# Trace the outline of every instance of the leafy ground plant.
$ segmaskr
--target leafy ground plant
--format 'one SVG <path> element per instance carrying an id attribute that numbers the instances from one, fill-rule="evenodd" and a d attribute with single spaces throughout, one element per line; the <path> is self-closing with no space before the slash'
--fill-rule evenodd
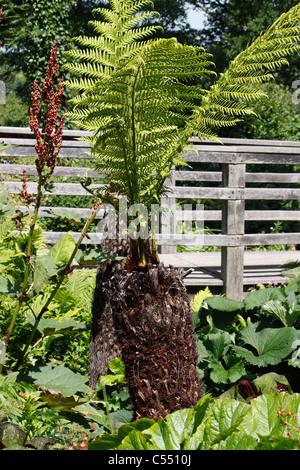
<path id="1" fill-rule="evenodd" d="M 31 325 L 31 330 L 14 366 L 17 370 L 23 364 L 31 350 L 38 329 L 45 336 L 49 336 L 49 328 L 55 335 L 83 329 L 81 324 L 70 323 L 70 319 L 64 319 L 63 324 L 52 319 L 50 328 L 40 323 L 45 314 L 51 309 L 51 305 L 72 270 L 72 266 L 75 259 L 79 264 L 92 262 L 96 264 L 108 259 L 108 254 L 90 254 L 90 259 L 86 258 L 79 248 L 94 219 L 101 201 L 95 201 L 85 225 L 81 228 L 81 220 L 69 212 L 60 213 L 56 214 L 72 223 L 82 232 L 77 243 L 69 232 L 64 236 L 47 252 L 41 226 L 38 220 L 38 215 L 45 189 L 49 187 L 56 162 L 62 143 L 64 116 L 59 117 L 64 89 L 62 77 L 55 91 L 55 81 L 59 68 L 57 53 L 57 42 L 52 48 L 44 82 L 40 92 L 36 81 L 34 82 L 32 94 L 32 106 L 30 110 L 30 127 L 36 139 L 36 169 L 38 177 L 37 194 L 28 194 L 26 173 L 23 171 L 23 187 L 21 193 L 22 202 L 28 209 L 27 216 L 19 211 L 15 213 L 14 205 L 9 203 L 9 196 L 6 192 L 1 195 L 0 243 L 1 247 L 0 264 L 1 269 L 0 288 L 1 294 L 11 297 L 15 300 L 10 321 L 4 337 L 0 343 L 0 373 L 6 361 L 6 351 L 21 313 L 27 309 L 26 318 Z"/>
<path id="2" fill-rule="evenodd" d="M 283 450 L 300 449 L 299 429 L 300 417 L 299 412 L 300 398 L 298 394 L 291 395 L 284 392 L 277 394 L 266 394 L 256 398 L 247 403 L 227 398 L 212 398 L 210 394 L 203 397 L 193 409 L 180 410 L 167 415 L 166 420 L 160 419 L 156 422 L 150 419 L 144 418 L 132 423 L 121 426 L 116 433 L 102 436 L 89 443 L 89 449 L 96 450 L 166 450 Z"/>
<path id="3" fill-rule="evenodd" d="M 192 307 L 198 340 L 197 344 L 199 352 L 199 370 L 207 388 L 212 387 L 216 394 L 223 393 L 228 386 L 243 380 L 252 380 L 261 375 L 272 372 L 286 376 L 286 380 L 295 392 L 299 392 L 300 383 L 298 378 L 300 334 L 299 330 L 300 322 L 300 297 L 298 285 L 299 279 L 294 279 L 289 283 L 279 286 L 272 285 L 250 292 L 243 302 L 237 302 L 222 296 L 212 296 L 209 291 L 202 291 L 196 297 Z"/>
<path id="4" fill-rule="evenodd" d="M 50 445 L 54 449 L 73 449 L 86 450 L 87 442 L 98 436 L 110 432 L 114 432 L 123 424 L 129 422 L 134 418 L 124 375 L 124 364 L 120 358 L 110 362 L 111 374 L 102 377 L 97 391 L 93 391 L 87 384 L 88 379 L 87 375 L 75 373 L 63 364 L 56 366 L 49 364 L 36 366 L 27 375 L 16 372 L 11 372 L 0 378 L 0 438 L 2 429 L 4 434 L 0 444 L 6 448 L 32 447 L 34 439 L 39 450 L 47 449 Z M 103 399 L 99 396 L 104 389 Z"/>

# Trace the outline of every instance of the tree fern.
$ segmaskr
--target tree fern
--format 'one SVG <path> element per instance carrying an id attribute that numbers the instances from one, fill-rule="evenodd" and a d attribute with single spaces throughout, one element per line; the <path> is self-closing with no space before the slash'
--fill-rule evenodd
<path id="1" fill-rule="evenodd" d="M 127 196 L 130 204 L 143 203 L 150 207 L 152 203 L 157 202 L 164 190 L 163 183 L 169 175 L 172 166 L 176 161 L 184 163 L 180 156 L 186 142 L 180 139 L 180 128 L 183 127 L 194 106 L 194 101 L 202 98 L 204 91 L 195 86 L 188 86 L 185 82 L 207 73 L 213 73 L 208 69 L 212 65 L 207 54 L 202 48 L 181 45 L 174 39 L 152 41 L 143 45 L 135 56 L 121 63 L 108 75 L 103 74 L 94 85 L 73 100 L 74 109 L 70 116 L 81 128 L 95 132 L 90 139 L 97 170 L 108 176 L 111 185 L 117 192 Z M 86 68 L 87 76 L 92 72 L 89 63 Z"/>
<path id="2" fill-rule="evenodd" d="M 92 38 L 82 37 L 75 39 L 81 49 L 69 52 L 69 58 L 76 62 L 68 65 L 69 70 L 77 74 L 78 78 L 70 81 L 68 85 L 79 93 L 72 101 L 74 108 L 70 114 L 73 121 L 81 128 L 93 132 L 90 140 L 96 169 L 108 177 L 106 191 L 127 196 L 129 204 L 143 203 L 149 209 L 153 203 L 157 203 L 166 190 L 165 183 L 174 164 L 183 163 L 181 155 L 192 134 L 204 139 L 216 138 L 221 127 L 234 125 L 245 115 L 252 113 L 251 104 L 265 95 L 260 88 L 261 83 L 272 78 L 273 70 L 287 63 L 286 57 L 299 49 L 300 27 L 300 4 L 281 16 L 269 29 L 237 56 L 209 90 L 203 90 L 194 83 L 204 74 L 213 74 L 211 56 L 199 47 L 182 45 L 175 39 L 149 39 L 156 27 L 141 25 L 156 13 L 143 10 L 153 4 L 148 1 L 110 0 L 111 9 L 96 9 L 95 14 L 100 14 L 105 21 L 92 21 L 91 24 L 97 36 Z"/>

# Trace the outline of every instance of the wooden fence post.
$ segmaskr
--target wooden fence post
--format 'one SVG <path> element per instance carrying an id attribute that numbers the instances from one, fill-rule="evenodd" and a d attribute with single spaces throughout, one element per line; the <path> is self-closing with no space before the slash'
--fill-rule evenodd
<path id="1" fill-rule="evenodd" d="M 164 235 L 170 234 L 175 236 L 176 232 L 176 198 L 167 196 L 163 196 L 161 199 L 161 207 L 163 211 L 161 214 L 160 223 L 161 221 L 161 235 L 166 234 Z M 164 245 L 166 244 L 160 246 L 159 252 L 162 254 L 173 254 L 177 253 L 177 245 Z M 174 172 L 175 168 L 173 168 L 173 173 L 171 179 L 166 180 L 166 185 L 170 187 L 174 187 L 175 183 Z"/>
<path id="2" fill-rule="evenodd" d="M 223 187 L 228 188 L 233 190 L 232 199 L 223 201 L 222 212 L 222 233 L 228 235 L 244 235 L 245 231 L 245 199 L 238 199 L 238 189 L 245 189 L 245 164 L 235 164 L 230 163 L 222 165 L 222 177 Z M 224 292 L 228 298 L 239 301 L 243 300 L 243 283 L 244 261 L 244 246 L 227 246 L 222 247 L 221 268 L 221 274 L 223 281 L 223 288 Z"/>

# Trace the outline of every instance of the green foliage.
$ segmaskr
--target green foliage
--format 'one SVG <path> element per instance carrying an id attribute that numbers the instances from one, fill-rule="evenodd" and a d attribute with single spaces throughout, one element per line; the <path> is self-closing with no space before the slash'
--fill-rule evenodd
<path id="1" fill-rule="evenodd" d="M 273 140 L 283 140 L 298 141 L 300 133 L 299 105 L 294 103 L 292 99 L 292 91 L 290 87 L 285 87 L 277 82 L 270 82 L 265 84 L 262 88 L 266 95 L 266 97 L 254 104 L 253 109 L 255 115 L 247 116 L 242 123 L 230 132 L 230 136 L 238 138 L 242 136 L 246 138 Z"/>
<path id="2" fill-rule="evenodd" d="M 60 392 L 63 396 L 68 397 L 76 394 L 76 392 L 89 392 L 90 390 L 86 384 L 88 378 L 81 375 L 73 372 L 62 364 L 58 366 L 53 368 L 51 365 L 47 365 L 38 367 L 38 371 L 31 371 L 29 375 L 33 380 L 33 383 L 38 383 L 42 387 L 53 390 L 55 392 Z"/>
<path id="3" fill-rule="evenodd" d="M 261 34 L 252 44 L 248 46 L 231 61 L 227 69 L 210 89 L 208 95 L 204 98 L 203 109 L 198 118 L 205 118 L 209 124 L 217 127 L 234 125 L 240 118 L 254 112 L 248 105 L 262 98 L 264 94 L 261 89 L 261 84 L 273 78 L 272 71 L 288 63 L 286 57 L 299 50 L 299 26 L 300 4 L 280 16 L 266 32 Z"/>
<path id="4" fill-rule="evenodd" d="M 51 443 L 51 448 L 60 449 L 67 449 L 72 442 L 90 435 L 91 427 L 103 429 L 106 424 L 106 419 L 104 413 L 93 405 L 93 393 L 85 383 L 87 378 L 78 374 L 73 373 L 63 366 L 55 368 L 47 365 L 39 369 L 35 368 L 29 377 L 21 376 L 16 373 L 11 373 L 0 378 L 0 419 L 4 425 L 0 430 L 1 441 L 7 448 L 16 445 L 27 447 L 32 446 L 38 450 L 47 449 Z M 5 442 L 3 442 L 3 429 L 5 433 Z M 16 441 L 19 437 L 23 442 Z"/>
<path id="5" fill-rule="evenodd" d="M 260 375 L 262 371 L 274 372 L 284 370 L 293 389 L 298 392 L 300 385 L 298 379 L 300 332 L 299 333 L 300 319 L 299 302 L 300 298 L 299 287 L 292 288 L 292 281 L 285 286 L 261 288 L 248 294 L 243 302 L 237 302 L 222 296 L 208 296 L 202 303 L 198 311 L 194 311 L 194 316 L 199 354 L 199 370 L 206 387 L 210 387 L 218 393 L 227 385 L 241 382 L 243 380 L 251 380 Z"/>
<path id="6" fill-rule="evenodd" d="M 112 2 L 112 10 L 101 9 L 94 12 L 102 15 L 107 22 L 90 22 L 98 36 L 92 38 L 80 37 L 76 39 L 82 49 L 73 51 L 67 55 L 78 62 L 68 64 L 67 68 L 81 77 L 68 82 L 68 86 L 81 93 L 72 101 L 75 110 L 69 115 L 74 122 L 82 128 L 93 132 L 94 136 L 90 140 L 93 146 L 92 154 L 96 159 L 96 169 L 107 175 L 111 188 L 122 194 L 127 195 L 131 204 L 143 202 L 147 207 L 156 202 L 163 191 L 164 182 L 170 172 L 171 165 L 180 158 L 182 143 L 179 134 L 179 129 L 185 122 L 196 98 L 201 98 L 202 91 L 196 87 L 185 85 L 185 82 L 209 72 L 209 57 L 202 48 L 181 45 L 175 39 L 142 41 L 157 30 L 157 26 L 141 26 L 146 19 L 153 16 L 156 12 L 139 12 L 139 8 L 151 5 L 148 1 L 136 2 Z"/>
<path id="7" fill-rule="evenodd" d="M 115 450 L 209 450 L 249 450 L 300 449 L 298 424 L 299 420 L 299 394 L 291 395 L 287 393 L 279 394 L 266 394 L 252 400 L 249 404 L 226 398 L 214 399 L 209 395 L 205 395 L 199 402 L 194 409 L 186 409 L 177 411 L 167 416 L 166 421 L 160 419 L 156 422 L 145 419 L 121 426 L 117 432 L 110 435 L 104 435 L 89 444 L 89 449 L 94 450 L 110 449 Z"/>
<path id="8" fill-rule="evenodd" d="M 111 2 L 111 9 L 98 9 L 94 12 L 101 15 L 105 21 L 94 21 L 90 23 L 96 33 L 95 37 L 79 37 L 75 39 L 80 48 L 67 53 L 70 61 L 66 68 L 79 77 L 69 81 L 68 86 L 79 94 L 72 100 L 73 110 L 69 117 L 82 128 L 91 131 L 92 155 L 95 159 L 95 168 L 107 176 L 106 192 L 126 195 L 130 204 L 144 203 L 148 208 L 166 191 L 164 184 L 173 165 L 181 161 L 180 156 L 191 134 L 204 138 L 215 138 L 220 128 L 232 126 L 244 117 L 253 113 L 251 106 L 265 95 L 261 88 L 262 83 L 271 79 L 273 70 L 287 64 L 287 57 L 299 50 L 299 27 L 300 5 L 283 14 L 265 33 L 261 35 L 229 64 L 228 68 L 208 90 L 203 90 L 194 83 L 207 74 L 212 75 L 210 57 L 201 47 L 181 45 L 176 39 L 148 39 L 149 35 L 155 31 L 152 26 L 143 26 L 143 22 L 155 13 L 138 10 L 150 6 L 148 1 L 134 2 L 130 0 Z"/>
<path id="9" fill-rule="evenodd" d="M 22 70 L 26 79 L 23 89 L 23 94 L 26 97 L 27 105 L 30 101 L 30 94 L 33 81 L 36 80 L 41 84 L 47 64 L 50 51 L 55 41 L 58 41 L 61 52 L 71 46 L 71 27 L 69 15 L 69 8 L 73 1 L 65 0 L 50 1 L 46 0 L 30 1 L 14 2 L 15 1 L 2 2 L 3 12 L 3 18 L 1 30 L 1 36 L 4 40 L 6 48 L 5 52 L 8 62 L 18 70 Z"/>
<path id="10" fill-rule="evenodd" d="M 222 2 L 214 0 L 197 0 L 196 4 L 203 8 L 206 13 L 206 27 L 201 33 L 201 38 L 207 48 L 214 53 L 218 70 L 224 70 L 230 60 L 249 45 L 258 35 L 264 31 L 282 14 L 298 4 L 298 0 L 276 0 L 271 2 L 268 0 L 244 0 L 242 3 L 237 0 L 227 0 Z M 293 81 L 298 78 L 299 56 L 298 54 L 292 59 L 290 68 L 280 71 L 277 78 L 287 86 L 290 86 Z"/>
<path id="11" fill-rule="evenodd" d="M 249 363 L 261 367 L 277 364 L 289 355 L 293 349 L 293 342 L 297 337 L 295 329 L 287 327 L 277 328 L 262 328 L 262 323 L 258 322 L 256 323 L 248 323 L 241 333 L 241 339 L 247 347 L 252 346 L 255 350 L 255 354 L 244 347 L 235 346 L 234 350 L 239 356 L 244 358 Z"/>

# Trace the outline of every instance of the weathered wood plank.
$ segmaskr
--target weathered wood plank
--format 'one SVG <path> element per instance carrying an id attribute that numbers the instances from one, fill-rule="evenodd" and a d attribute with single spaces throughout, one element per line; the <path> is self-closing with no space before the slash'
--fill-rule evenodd
<path id="1" fill-rule="evenodd" d="M 7 157 L 31 157 L 36 158 L 37 154 L 33 147 L 20 146 L 16 147 L 13 147 L 5 149 L 0 152 L 0 156 Z M 82 148 L 75 146 L 74 148 L 66 147 L 62 147 L 62 148 L 59 154 L 59 158 L 87 159 L 91 159 L 91 156 L 88 154 L 89 150 L 86 146 Z"/>
<path id="2" fill-rule="evenodd" d="M 56 207 L 49 206 L 49 207 L 44 206 L 40 208 L 38 213 L 39 217 L 50 218 L 56 218 L 58 217 L 51 212 L 53 209 L 56 213 L 62 210 L 66 210 L 71 211 L 75 213 L 81 217 L 81 219 L 86 219 L 90 217 L 91 215 L 91 210 L 87 208 L 80 208 L 60 207 L 56 206 Z M 104 209 L 100 208 L 97 213 L 97 214 L 94 219 L 102 219 L 104 215 Z M 27 207 L 23 206 L 16 206 L 16 210 L 20 210 L 24 213 L 28 212 L 28 211 Z"/>
<path id="3" fill-rule="evenodd" d="M 299 157 L 300 151 L 300 146 L 281 146 L 269 145 L 263 146 L 257 145 L 253 146 L 245 145 L 215 145 L 211 144 L 209 145 L 203 144 L 205 145 L 194 145 L 194 148 L 198 150 L 199 153 L 213 152 L 217 152 L 227 154 L 233 153 L 238 156 L 243 155 L 254 155 L 254 154 L 259 156 L 264 155 L 277 155 L 279 159 L 281 156 L 290 154 L 295 155 Z M 194 154 L 197 157 L 197 152 L 188 152 L 184 155 Z"/>
<path id="4" fill-rule="evenodd" d="M 300 243 L 300 233 L 296 233 L 260 234 L 230 235 L 211 235 L 177 234 L 170 236 L 159 234 L 156 237 L 156 241 L 158 245 L 164 244 L 175 245 L 200 246 L 213 246 L 217 247 L 228 246 L 260 246 L 264 245 L 266 246 L 294 244 L 296 245 Z"/>
<path id="5" fill-rule="evenodd" d="M 80 184 L 74 183 L 53 183 L 53 192 L 45 190 L 44 194 L 51 195 L 63 195 L 84 196 L 91 196 L 91 194 L 86 191 Z M 20 194 L 22 189 L 22 183 L 16 182 L 3 182 L 3 189 L 8 191 L 13 194 Z M 37 194 L 37 183 L 28 183 L 28 194 Z M 94 188 L 100 188 L 104 186 L 99 184 L 98 184 L 94 184 L 89 187 Z"/>
<path id="6" fill-rule="evenodd" d="M 0 129 L 0 138 L 1 138 L 12 135 L 14 136 L 17 135 L 25 136 L 24 135 L 30 136 L 34 135 L 29 127 L 15 127 L 1 126 Z M 89 131 L 64 129 L 63 134 L 64 138 L 68 138 L 87 137 L 93 135 L 93 133 Z"/>
<path id="7" fill-rule="evenodd" d="M 243 286 L 241 280 L 243 276 L 244 264 L 244 246 L 232 247 L 222 246 L 222 264 L 221 275 L 224 285 L 224 292 L 231 299 L 240 301 L 243 297 Z M 226 200 L 222 202 L 222 234 L 229 235 L 244 235 L 245 225 L 244 220 L 245 204 L 244 200 Z M 243 189 L 245 186 L 245 178 L 246 164 L 240 164 L 236 165 L 228 164 L 223 164 L 222 171 L 222 185 L 226 188 L 232 188 Z"/>
<path id="8" fill-rule="evenodd" d="M 12 137 L 8 137 L 10 138 L 4 138 L 2 141 L 7 145 L 12 145 L 16 148 L 21 147 L 26 147 L 30 148 L 34 153 L 35 149 L 35 146 L 36 142 L 34 138 Z M 66 147 L 75 148 L 81 148 L 79 147 L 90 149 L 91 145 L 87 142 L 79 140 L 68 140 L 64 139 L 62 143 L 62 148 Z M 0 138 L 1 140 L 1 135 Z"/>
<path id="9" fill-rule="evenodd" d="M 246 173 L 246 183 L 285 183 L 287 184 L 300 183 L 300 173 L 278 173 L 274 174 L 266 173 Z M 222 172 L 198 172 L 182 171 L 180 172 L 174 172 L 174 181 L 199 182 L 222 182 Z M 62 177 L 71 177 L 84 176 L 88 169 L 88 175 L 93 178 L 104 178 L 104 175 L 101 175 L 91 168 L 85 167 L 73 167 L 57 166 L 54 170 L 53 176 Z M 27 175 L 32 176 L 37 176 L 37 173 L 35 165 L 7 164 L 0 164 L 0 174 L 15 175 L 21 175 L 25 169 Z"/>
<path id="10" fill-rule="evenodd" d="M 300 221 L 300 211 L 290 211 L 286 210 L 278 211 L 249 211 L 245 210 L 245 221 L 274 221 L 278 220 L 287 221 Z M 222 211 L 204 210 L 204 214 L 203 216 L 205 221 L 222 221 Z M 191 220 L 196 220 L 196 211 L 184 211 Z M 177 215 L 176 217 L 180 220 L 182 220 L 182 215 L 183 211 L 175 211 Z"/>
<path id="11" fill-rule="evenodd" d="M 274 221 L 278 220 L 285 221 L 300 221 L 300 211 L 245 211 L 245 221 Z M 90 214 L 90 210 L 85 208 L 49 207 L 41 207 L 39 213 L 40 217 L 55 217 L 50 211 L 50 209 L 54 209 L 58 210 L 63 209 L 71 210 L 80 215 L 82 219 L 88 218 Z M 203 221 L 222 221 L 222 211 L 209 211 L 203 210 Z M 176 220 L 183 220 L 184 215 L 188 216 L 188 220 L 196 221 L 199 214 L 195 211 L 176 211 Z M 102 219 L 104 211 L 102 210 L 98 212 L 96 218 Z M 24 212 L 27 211 L 26 206 L 15 206 Z"/>
<path id="12" fill-rule="evenodd" d="M 248 153 L 239 152 L 234 148 L 230 147 L 226 147 L 210 149 L 198 149 L 198 155 L 194 152 L 188 152 L 183 154 L 184 160 L 191 163 L 203 162 L 210 163 L 239 163 L 258 164 L 256 163 L 266 164 L 291 165 L 300 163 L 300 148 L 285 148 L 285 152 L 280 153 L 275 153 L 275 149 L 272 149 L 274 153 L 268 152 L 264 153 L 256 152 L 252 149 L 251 154 L 248 147 Z M 264 149 L 268 149 L 266 146 Z"/>
<path id="13" fill-rule="evenodd" d="M 295 183 L 300 183 L 300 173 L 246 173 L 246 183 L 284 183 L 288 184 Z M 222 172 L 205 171 L 207 172 L 195 171 L 174 171 L 174 181 L 199 182 L 222 182 Z"/>
<path id="14" fill-rule="evenodd" d="M 98 175 L 100 174 L 90 168 L 84 167 L 70 167 L 58 166 L 54 168 L 53 177 L 73 177 L 84 176 L 88 170 L 88 176 L 95 178 L 104 178 L 104 175 Z M 7 164 L 0 164 L 0 174 L 13 175 L 17 176 L 21 176 L 25 169 L 27 176 L 37 176 L 36 165 Z"/>
<path id="15" fill-rule="evenodd" d="M 296 189 L 276 188 L 233 188 L 227 188 L 195 187 L 191 188 L 187 187 L 179 187 L 177 186 L 172 188 L 172 196 L 179 198 L 188 198 L 193 199 L 197 198 L 206 199 L 233 200 L 286 200 L 299 200 L 300 196 L 300 189 Z"/>
<path id="16" fill-rule="evenodd" d="M 220 138 L 219 141 L 223 146 L 227 145 L 236 145 L 257 146 L 290 147 L 299 147 L 299 142 L 275 140 L 255 139 L 226 138 Z M 30 136 L 32 133 L 29 127 L 10 127 L 2 126 L 0 129 L 0 137 L 11 135 L 26 135 Z M 64 138 L 75 138 L 83 136 L 90 136 L 94 133 L 87 131 L 79 130 L 75 130 L 65 129 L 63 133 Z M 191 136 L 190 141 L 195 143 L 199 145 L 210 145 L 208 144 L 216 145 L 216 140 L 204 140 L 194 136 Z"/>
<path id="17" fill-rule="evenodd" d="M 246 173 L 246 183 L 283 183 L 287 184 L 300 183 L 300 173 Z"/>
<path id="18" fill-rule="evenodd" d="M 219 141 L 222 146 L 235 145 L 242 146 L 246 145 L 247 146 L 257 146 L 261 147 L 264 146 L 271 147 L 269 146 L 276 147 L 299 147 L 299 142 L 297 141 L 276 140 L 256 139 L 231 138 L 226 138 L 220 137 Z M 191 135 L 190 142 L 199 145 L 216 145 L 217 142 L 214 140 L 204 140 Z"/>
<path id="19" fill-rule="evenodd" d="M 157 234 L 156 239 L 157 245 L 171 245 L 175 246 L 179 245 L 196 246 L 213 246 L 218 247 L 227 246 L 231 247 L 242 246 L 252 246 L 263 245 L 268 246 L 292 244 L 300 244 L 300 233 L 287 233 L 285 234 L 253 234 L 240 236 L 236 235 L 199 235 L 183 234 L 167 235 Z M 97 244 L 101 243 L 102 237 L 101 233 L 90 233 L 90 239 L 86 238 L 83 240 L 83 244 Z M 49 243 L 54 243 L 60 239 L 64 234 L 66 232 L 45 232 L 46 238 Z M 78 241 L 79 233 L 74 232 L 74 236 Z"/>

